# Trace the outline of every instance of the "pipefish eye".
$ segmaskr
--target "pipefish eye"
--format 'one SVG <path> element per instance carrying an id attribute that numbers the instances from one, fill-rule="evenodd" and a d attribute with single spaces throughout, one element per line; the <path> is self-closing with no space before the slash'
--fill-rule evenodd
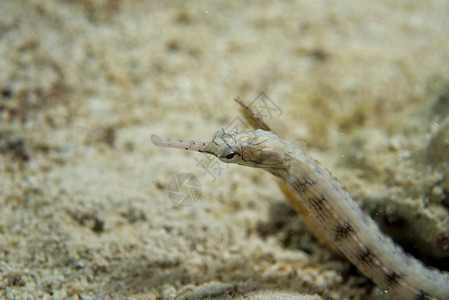
<path id="1" fill-rule="evenodd" d="M 226 159 L 230 159 L 234 158 L 235 154 L 236 153 L 229 153 L 231 154 L 227 154 L 225 157 Z"/>
<path id="2" fill-rule="evenodd" d="M 241 159 L 241 154 L 235 149 L 227 149 L 226 151 L 222 151 L 224 152 L 218 154 L 218 158 L 222 161 L 226 163 L 236 163 L 240 161 Z"/>

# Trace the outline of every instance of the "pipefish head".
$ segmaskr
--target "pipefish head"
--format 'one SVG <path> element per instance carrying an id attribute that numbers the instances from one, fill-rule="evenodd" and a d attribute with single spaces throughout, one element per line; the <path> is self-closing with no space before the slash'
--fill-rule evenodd
<path id="1" fill-rule="evenodd" d="M 203 142 L 167 139 L 152 135 L 152 141 L 156 146 L 182 149 L 210 154 L 215 156 L 220 160 L 226 163 L 232 163 L 259 168 L 263 168 L 272 173 L 277 173 L 277 170 L 282 169 L 285 158 L 285 151 L 288 147 L 284 140 L 280 139 L 277 135 L 269 131 L 260 130 L 252 131 L 238 131 L 234 129 L 222 128 L 216 132 L 210 142 Z"/>

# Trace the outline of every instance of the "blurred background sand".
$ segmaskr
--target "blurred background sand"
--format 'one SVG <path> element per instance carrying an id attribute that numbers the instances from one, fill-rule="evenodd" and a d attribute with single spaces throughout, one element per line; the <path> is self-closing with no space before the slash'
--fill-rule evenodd
<path id="1" fill-rule="evenodd" d="M 239 120 L 234 97 L 250 104 L 263 91 L 276 110 L 266 118 L 283 136 L 303 146 L 331 170 L 387 232 L 412 253 L 439 268 L 448 269 L 449 245 L 449 122 L 449 25 L 447 1 L 380 1 L 355 4 L 351 1 L 221 2 L 191 1 L 13 1 L 1 0 L 0 11 L 0 298 L 15 299 L 216 299 L 298 299 L 393 299 L 363 276 L 341 256 L 329 252 L 314 239 L 278 189 L 272 176 L 260 170 L 215 164 L 199 154 L 156 148 L 150 141 L 151 133 L 174 138 L 208 140 L 216 130 Z M 194 174 L 202 185 L 199 202 L 187 207 L 175 206 L 168 197 L 167 184 L 178 173 Z M 197 161 L 209 164 L 205 170 Z"/>

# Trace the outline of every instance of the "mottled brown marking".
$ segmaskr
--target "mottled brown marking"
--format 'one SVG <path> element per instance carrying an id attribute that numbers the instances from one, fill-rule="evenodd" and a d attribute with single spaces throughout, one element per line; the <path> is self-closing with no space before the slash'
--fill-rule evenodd
<path id="1" fill-rule="evenodd" d="M 312 186 L 316 184 L 316 182 L 306 177 L 302 177 L 300 178 L 296 178 L 296 180 L 294 180 L 294 184 L 300 192 L 304 192 L 306 191 Z"/>
<path id="2" fill-rule="evenodd" d="M 385 280 L 388 285 L 389 286 L 391 287 L 397 285 L 400 279 L 401 280 L 404 276 L 393 271 L 392 273 L 386 274 Z"/>
<path id="3" fill-rule="evenodd" d="M 374 264 L 376 257 L 376 255 L 371 249 L 367 248 L 365 250 L 358 255 L 357 256 L 359 261 L 363 264 L 369 266 Z"/>
<path id="4" fill-rule="evenodd" d="M 327 200 L 324 196 L 320 195 L 322 196 L 318 198 L 309 198 L 310 203 L 313 209 L 319 212 L 321 212 L 325 210 L 327 204 Z"/>
<path id="5" fill-rule="evenodd" d="M 430 294 L 422 290 L 420 290 L 420 293 L 414 298 L 417 300 L 426 300 L 430 299 Z"/>
<path id="6" fill-rule="evenodd" d="M 356 231 L 354 229 L 348 220 L 342 224 L 337 225 L 334 229 L 335 234 L 334 239 L 335 241 L 339 241 L 346 238 Z"/>

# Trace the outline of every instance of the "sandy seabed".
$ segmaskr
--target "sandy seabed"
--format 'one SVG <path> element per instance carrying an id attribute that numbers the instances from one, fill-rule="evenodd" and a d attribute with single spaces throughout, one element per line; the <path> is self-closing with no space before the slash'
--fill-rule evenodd
<path id="1" fill-rule="evenodd" d="M 387 233 L 413 254 L 438 268 L 449 270 L 449 42 L 449 1 L 379 1 L 361 4 L 350 1 L 222 2 L 190 1 L 105 1 L 1 0 L 0 11 L 0 298 L 14 299 L 393 299 L 356 270 L 345 258 L 322 247 L 291 208 L 270 174 L 254 169 L 219 164 L 195 153 L 156 148 L 150 141 L 151 133 L 174 138 L 208 140 L 217 129 L 240 121 L 234 97 L 250 104 L 263 91 L 266 117 L 278 133 L 306 149 L 332 171 Z M 193 174 L 202 188 L 194 194 L 194 203 L 179 205 L 169 198 L 167 186 L 180 173 Z M 179 192 L 188 194 L 192 191 L 184 185 Z"/>

